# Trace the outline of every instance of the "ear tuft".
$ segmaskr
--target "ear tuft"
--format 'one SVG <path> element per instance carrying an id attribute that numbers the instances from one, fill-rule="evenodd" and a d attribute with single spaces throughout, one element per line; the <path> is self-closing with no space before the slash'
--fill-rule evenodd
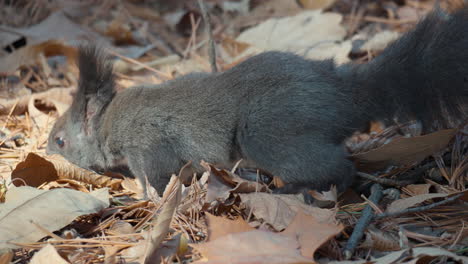
<path id="1" fill-rule="evenodd" d="M 78 121 L 83 121 L 84 126 L 89 128 L 89 125 L 92 125 L 94 119 L 97 123 L 97 121 L 107 106 L 112 100 L 115 94 L 115 78 L 113 72 L 113 64 L 111 59 L 102 49 L 90 44 L 79 46 L 78 55 L 79 78 L 78 85 L 78 90 L 76 96 L 72 105 L 73 113 L 72 117 Z"/>
<path id="2" fill-rule="evenodd" d="M 92 96 L 96 95 L 100 101 L 105 101 L 111 99 L 114 93 L 115 78 L 113 72 L 113 64 L 111 59 L 102 49 L 97 47 L 94 45 L 84 45 L 79 47 L 78 58 L 78 64 L 80 73 L 79 82 L 79 91 L 88 96 Z"/>

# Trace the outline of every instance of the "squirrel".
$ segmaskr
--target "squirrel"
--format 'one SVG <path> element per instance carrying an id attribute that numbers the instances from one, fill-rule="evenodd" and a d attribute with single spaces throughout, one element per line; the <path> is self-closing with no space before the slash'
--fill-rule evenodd
<path id="1" fill-rule="evenodd" d="M 131 87 L 117 93 L 112 61 L 102 50 L 92 45 L 80 46 L 78 64 L 80 72 L 77 92 L 68 111 L 57 120 L 49 136 L 47 152 L 60 154 L 78 166 L 100 172 L 126 167 L 146 187 L 146 178 L 161 194 L 172 175 L 191 160 L 196 170 L 201 171 L 200 161 L 229 166 L 241 159 L 251 166 L 280 177 L 286 184 L 276 191 L 280 193 L 299 193 L 305 189 L 328 190 L 333 184 L 342 192 L 353 183 L 355 172 L 354 164 L 348 158 L 343 142 L 355 132 L 363 129 L 372 120 L 391 121 L 395 118 L 401 121 L 418 120 L 426 129 L 435 123 L 447 127 L 455 121 L 466 122 L 468 110 L 468 8 L 464 7 L 451 14 L 442 16 L 436 11 L 431 12 L 410 31 L 391 44 L 378 56 L 368 63 L 335 65 L 332 60 L 314 61 L 286 52 L 265 52 L 250 58 L 224 72 L 210 73 L 192 73 L 160 84 Z"/>

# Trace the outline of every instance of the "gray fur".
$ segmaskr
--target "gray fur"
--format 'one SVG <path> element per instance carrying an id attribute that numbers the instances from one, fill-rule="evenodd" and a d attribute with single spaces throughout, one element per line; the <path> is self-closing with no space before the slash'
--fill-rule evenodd
<path id="1" fill-rule="evenodd" d="M 87 47 L 80 50 L 80 83 L 78 93 L 70 110 L 58 120 L 49 138 L 48 152 L 61 154 L 81 167 L 102 171 L 128 166 L 133 175 L 141 179 L 147 176 L 151 184 L 162 192 L 172 173 L 176 173 L 187 161 L 192 161 L 198 171 L 201 160 L 229 167 L 242 157 L 249 166 L 254 166 L 281 177 L 287 184 L 280 192 L 297 192 L 304 188 L 325 190 L 335 183 L 341 191 L 353 182 L 354 165 L 349 161 L 342 143 L 344 139 L 365 126 L 369 120 L 399 118 L 404 119 L 417 118 L 426 126 L 436 121 L 446 125 L 449 120 L 463 120 L 467 118 L 468 38 L 468 10 L 464 9 L 444 19 L 431 14 L 413 30 L 391 46 L 380 56 L 368 64 L 335 66 L 331 61 L 311 61 L 289 53 L 267 52 L 253 57 L 223 73 L 193 73 L 156 86 L 133 87 L 116 94 L 113 89 L 113 77 L 109 74 L 108 60 L 95 48 Z M 63 148 L 57 146 L 56 137 L 62 137 L 67 142 Z"/>

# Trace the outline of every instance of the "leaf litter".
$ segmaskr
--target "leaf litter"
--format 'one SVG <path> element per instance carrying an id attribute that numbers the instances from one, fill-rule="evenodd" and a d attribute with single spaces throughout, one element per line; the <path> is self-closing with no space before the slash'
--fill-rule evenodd
<path id="1" fill-rule="evenodd" d="M 468 262 L 467 220 L 468 216 L 466 184 L 468 169 L 466 130 L 443 130 L 423 135 L 411 124 L 382 128 L 374 125 L 369 134 L 356 134 L 346 143 L 360 169 L 370 177 L 360 179 L 359 187 L 340 196 L 334 191 L 320 193 L 313 190 L 309 192 L 318 202 L 313 206 L 305 204 L 302 196 L 272 194 L 271 190 L 284 183 L 254 171 L 251 180 L 244 180 L 242 171 L 228 171 L 204 162 L 205 172 L 199 179 L 179 175 L 192 184 L 185 186 L 174 176 L 162 197 L 154 196 L 148 201 L 141 200 L 142 191 L 134 180 L 117 175 L 101 175 L 79 168 L 56 156 L 44 156 L 48 132 L 57 116 L 64 113 L 69 105 L 76 86 L 76 44 L 91 38 L 108 44 L 116 58 L 119 89 L 147 82 L 157 83 L 194 70 L 207 70 L 206 37 L 199 28 L 196 1 L 177 1 L 167 6 L 136 1 L 102 2 L 88 9 L 72 1 L 43 1 L 42 5 L 2 3 L 1 12 L 5 13 L 0 30 L 2 50 L 0 54 L 0 160 L 0 263 L 161 263 L 194 261 L 201 263 L 425 263 L 436 261 Z M 288 50 L 312 58 L 332 58 L 339 63 L 350 61 L 365 62 L 371 59 L 399 34 L 411 28 L 419 17 L 428 11 L 434 1 L 423 1 L 418 5 L 389 0 L 386 6 L 379 3 L 362 3 L 354 7 L 345 1 L 243 1 L 207 1 L 213 20 L 219 67 L 226 69 L 263 50 Z M 372 220 L 353 257 L 356 261 L 344 261 L 343 249 L 365 207 L 369 205 L 382 213 L 404 213 L 397 216 Z M 376 205 L 367 199 L 365 190 L 371 182 L 389 183 L 388 194 Z M 457 199 L 449 203 L 443 202 L 458 194 Z"/>

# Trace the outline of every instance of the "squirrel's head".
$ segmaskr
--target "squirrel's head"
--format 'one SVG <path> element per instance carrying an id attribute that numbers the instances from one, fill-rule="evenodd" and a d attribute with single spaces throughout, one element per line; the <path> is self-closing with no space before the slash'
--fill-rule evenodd
<path id="1" fill-rule="evenodd" d="M 68 110 L 57 120 L 48 138 L 47 154 L 59 154 L 63 156 L 68 160 L 84 168 L 99 170 L 105 165 L 104 156 L 101 151 L 98 133 L 101 123 L 101 117 L 112 100 L 115 94 L 115 84 L 113 72 L 113 66 L 108 56 L 100 49 L 94 46 L 80 46 L 78 54 L 78 64 L 80 73 L 77 91 L 72 104 Z"/>

